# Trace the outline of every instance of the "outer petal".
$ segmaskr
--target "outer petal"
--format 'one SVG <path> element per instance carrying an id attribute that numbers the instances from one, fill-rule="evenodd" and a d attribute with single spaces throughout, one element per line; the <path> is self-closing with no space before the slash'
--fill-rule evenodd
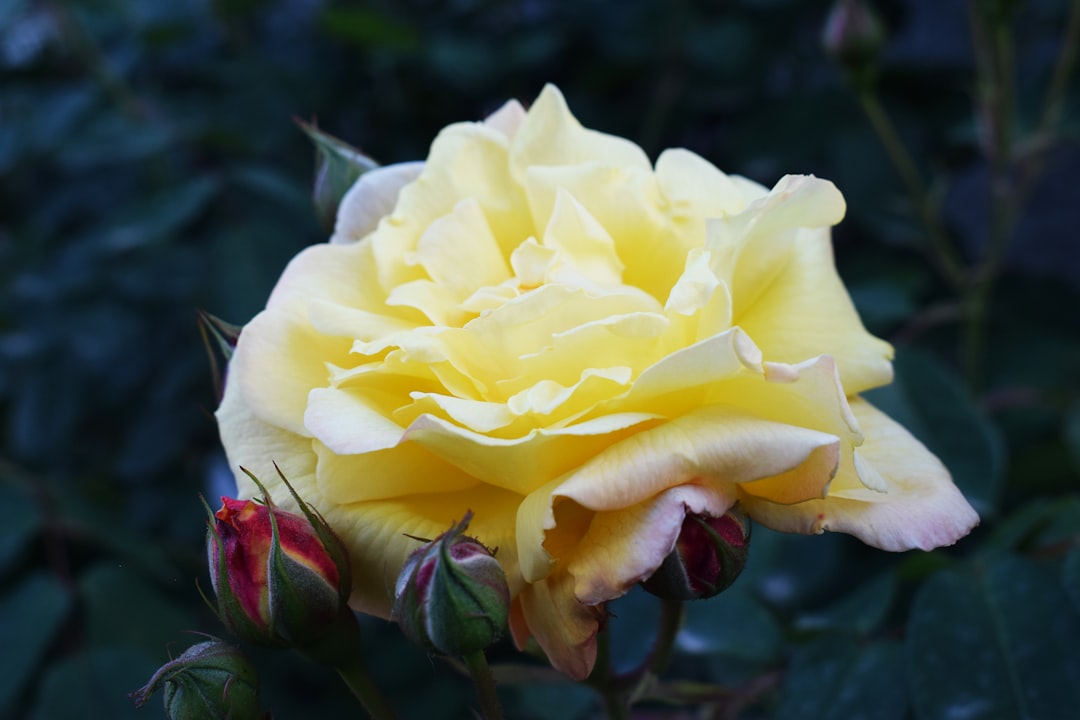
<path id="1" fill-rule="evenodd" d="M 392 211 L 401 188 L 418 177 L 424 166 L 424 162 L 409 162 L 380 167 L 363 174 L 343 196 L 338 211 L 333 235 L 329 242 L 333 244 L 345 244 L 360 240 L 374 230 L 380 220 Z"/>
<path id="2" fill-rule="evenodd" d="M 645 153 L 635 144 L 623 138 L 584 128 L 571 113 L 561 92 L 554 85 L 547 85 L 532 106 L 514 138 L 510 158 L 513 176 L 518 183 L 523 183 L 528 167 L 572 165 L 591 162 L 597 162 L 616 167 L 650 170 L 651 165 Z"/>
<path id="3" fill-rule="evenodd" d="M 855 399 L 850 403 L 865 436 L 864 444 L 856 451 L 863 462 L 873 467 L 886 483 L 888 491 L 880 493 L 865 489 L 845 490 L 825 498 L 793 505 L 780 505 L 754 498 L 743 498 L 744 506 L 754 519 L 774 529 L 787 532 L 818 533 L 828 530 L 849 533 L 868 544 L 885 550 L 900 551 L 916 548 L 927 550 L 955 543 L 978 523 L 978 516 L 953 483 L 946 469 L 935 456 L 898 424 L 863 400 Z"/>
<path id="4" fill-rule="evenodd" d="M 575 680 L 581 681 L 589 675 L 596 661 L 596 635 L 604 610 L 582 604 L 575 598 L 573 577 L 561 570 L 541 581 L 524 586 L 518 598 L 521 613 L 512 613 L 512 630 L 516 644 L 521 649 L 531 633 L 555 668 Z"/>
<path id="5" fill-rule="evenodd" d="M 588 605 L 595 605 L 621 596 L 637 583 L 651 576 L 674 547 L 687 513 L 706 513 L 714 518 L 723 515 L 736 501 L 735 491 L 729 486 L 705 487 L 697 485 L 683 485 L 664 492 L 649 500 L 623 510 L 596 514 L 566 568 L 575 579 L 574 592 L 579 601 Z"/>

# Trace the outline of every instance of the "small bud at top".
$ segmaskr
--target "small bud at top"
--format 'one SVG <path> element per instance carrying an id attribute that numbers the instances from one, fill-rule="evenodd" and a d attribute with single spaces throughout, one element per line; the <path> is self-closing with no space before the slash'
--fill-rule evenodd
<path id="1" fill-rule="evenodd" d="M 211 575 L 221 620 L 240 638 L 261 644 L 303 648 L 315 644 L 336 623 L 346 606 L 351 584 L 348 561 L 343 547 L 324 522 L 297 498 L 306 516 L 302 516 L 279 510 L 265 496 L 263 502 L 222 498 L 222 507 L 211 518 L 207 541 Z"/>
<path id="2" fill-rule="evenodd" d="M 392 616 L 410 640 L 431 650 L 450 655 L 464 655 L 484 649 L 495 642 L 504 632 L 507 624 L 510 598 L 506 575 L 490 550 L 476 540 L 464 535 L 471 517 L 471 512 L 460 523 L 409 556 L 398 579 Z"/>
<path id="3" fill-rule="evenodd" d="M 733 508 L 719 518 L 694 514 L 686 516 L 674 548 L 653 575 L 641 583 L 644 589 L 659 597 L 675 600 L 688 600 L 710 598 L 728 588 L 744 569 L 748 556 L 750 532 L 749 520 L 737 508 Z"/>
<path id="4" fill-rule="evenodd" d="M 218 639 L 214 638 L 188 648 L 183 654 L 161 667 L 144 687 L 130 694 L 140 709 L 158 689 L 164 686 L 163 698 L 166 717 L 170 720 L 204 720 L 208 719 L 253 720 L 266 717 L 259 711 L 257 696 L 257 681 L 255 670 L 237 648 Z"/>
<path id="5" fill-rule="evenodd" d="M 827 18 L 822 38 L 822 42 L 826 52 L 849 72 L 856 80 L 868 78 L 873 72 L 877 57 L 884 43 L 885 35 L 881 21 L 871 7 L 861 0 L 837 0 Z"/>

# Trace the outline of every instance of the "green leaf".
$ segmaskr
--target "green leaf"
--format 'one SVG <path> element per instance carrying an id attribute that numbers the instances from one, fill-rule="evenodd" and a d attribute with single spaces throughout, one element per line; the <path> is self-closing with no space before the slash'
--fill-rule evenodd
<path id="1" fill-rule="evenodd" d="M 11 592 L 0 600 L 0 636 L 0 667 L 5 668 L 0 674 L 0 716 L 4 716 L 5 712 L 16 699 L 25 685 L 35 674 L 39 663 L 59 631 L 72 605 L 71 596 L 57 579 L 43 571 L 28 577 Z"/>
<path id="2" fill-rule="evenodd" d="M 146 683 L 157 669 L 158 664 L 153 658 L 132 648 L 118 647 L 92 647 L 50 667 L 43 679 L 36 699 L 35 710 L 32 720 L 58 720 L 72 718 L 108 718 L 112 720 L 146 720 L 149 716 L 146 709 L 139 711 L 127 695 Z"/>
<path id="3" fill-rule="evenodd" d="M 100 564 L 89 569 L 80 579 L 81 594 L 85 604 L 85 637 L 91 644 L 114 646 L 119 645 L 137 647 L 152 656 L 163 653 L 170 642 L 175 640 L 184 631 L 195 630 L 195 619 L 189 610 L 181 606 L 147 582 L 133 566 L 119 566 Z M 189 586 L 189 594 L 194 598 L 196 591 L 192 581 Z"/>
<path id="4" fill-rule="evenodd" d="M 1052 570 L 1016 556 L 1005 555 L 965 570 L 941 572 L 925 583 L 916 597 L 909 619 L 906 653 L 913 702 L 919 718 L 927 720 L 954 718 L 999 720 L 1072 717 L 1080 703 L 1080 653 L 1080 617 L 1069 609 L 1069 602 Z"/>
<path id="5" fill-rule="evenodd" d="M 676 650 L 681 653 L 701 655 L 723 655 L 749 661 L 766 662 L 778 656 L 782 642 L 780 628 L 770 612 L 744 586 L 737 584 L 711 599 L 687 603 L 685 621 L 676 638 Z"/>
<path id="6" fill-rule="evenodd" d="M 891 573 L 883 573 L 860 587 L 836 603 L 821 611 L 802 615 L 796 622 L 797 629 L 806 631 L 835 630 L 851 631 L 860 635 L 867 635 L 877 629 L 884 620 L 890 607 L 896 588 L 895 576 Z"/>
<path id="7" fill-rule="evenodd" d="M 959 378 L 931 355 L 912 349 L 903 349 L 895 360 L 896 380 L 892 385 L 866 393 L 865 397 L 903 425 L 941 459 L 950 471 L 956 484 L 984 521 L 995 514 L 1003 478 L 1005 447 L 1000 433 L 974 401 Z"/>
<path id="8" fill-rule="evenodd" d="M 315 144 L 317 152 L 315 173 L 312 195 L 320 222 L 327 231 L 333 230 L 339 205 L 343 196 L 359 177 L 366 172 L 378 167 L 377 163 L 349 144 L 320 130 L 315 125 L 296 120 L 298 124 Z"/>
<path id="9" fill-rule="evenodd" d="M 861 646 L 852 635 L 830 634 L 821 637 L 797 650 L 790 664 L 775 717 L 781 720 L 801 720 L 808 717 L 817 720 L 848 720 L 855 718 L 870 720 L 903 720 L 906 714 L 908 701 L 903 681 L 903 649 L 900 643 L 888 641 Z"/>
<path id="10" fill-rule="evenodd" d="M 0 574 L 6 572 L 20 557 L 20 553 L 27 542 L 37 531 L 41 525 L 41 517 L 37 506 L 26 493 L 14 485 L 0 484 L 0 527 L 4 528 L 0 536 Z"/>

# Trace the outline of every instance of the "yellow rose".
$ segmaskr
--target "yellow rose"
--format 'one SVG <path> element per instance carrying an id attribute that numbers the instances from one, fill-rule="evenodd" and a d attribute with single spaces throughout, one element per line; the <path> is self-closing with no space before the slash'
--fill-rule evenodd
<path id="1" fill-rule="evenodd" d="M 270 485 L 275 502 L 290 506 L 270 463 L 276 461 L 304 498 L 317 507 L 349 547 L 354 563 L 353 607 L 387 617 L 396 576 L 418 537 L 436 537 L 472 509 L 471 534 L 497 550 L 512 592 L 511 631 L 519 645 L 534 636 L 556 667 L 576 679 L 586 676 L 595 661 L 595 636 L 604 605 L 650 575 L 672 548 L 686 512 L 720 516 L 737 501 L 754 520 L 782 532 L 846 532 L 887 551 L 952 544 L 979 521 L 939 461 L 908 433 L 857 395 L 891 381 L 891 346 L 866 332 L 834 268 L 829 230 L 845 213 L 844 199 L 831 183 L 811 177 L 785 176 L 772 190 L 722 172 L 692 152 L 668 149 L 654 164 L 630 141 L 582 128 L 557 90 L 549 85 L 528 112 L 512 101 L 482 123 L 457 123 L 439 133 L 425 162 L 384 167 L 363 176 L 343 199 L 332 242 L 306 249 L 290 263 L 262 312 L 242 331 L 218 417 L 229 462 L 249 468 Z M 238 471 L 242 496 L 256 491 Z"/>

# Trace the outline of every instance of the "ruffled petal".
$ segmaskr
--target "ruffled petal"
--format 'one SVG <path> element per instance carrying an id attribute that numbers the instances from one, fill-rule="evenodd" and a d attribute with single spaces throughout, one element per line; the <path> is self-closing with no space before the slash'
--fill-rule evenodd
<path id="1" fill-rule="evenodd" d="M 358 241 L 372 232 L 383 217 L 389 215 L 396 204 L 401 188 L 418 177 L 424 166 L 424 162 L 407 162 L 375 168 L 363 174 L 342 197 L 330 243 L 335 244 L 345 244 Z"/>
<path id="2" fill-rule="evenodd" d="M 600 621 L 604 616 L 603 609 L 584 605 L 575 598 L 573 578 L 567 572 L 556 572 L 544 580 L 524 586 L 517 600 L 520 605 L 520 616 L 527 628 L 514 624 L 514 638 L 519 648 L 523 648 L 529 633 L 534 637 L 554 667 L 576 681 L 586 679 L 595 664 L 597 648 L 596 637 Z"/>
<path id="3" fill-rule="evenodd" d="M 873 467 L 886 484 L 885 493 L 855 488 L 830 493 L 825 499 L 785 506 L 754 498 L 744 498 L 743 505 L 754 519 L 776 530 L 801 533 L 820 533 L 828 530 L 851 534 L 868 544 L 888 551 L 902 551 L 916 548 L 926 550 L 953 544 L 978 524 L 979 518 L 952 481 L 947 470 L 934 455 L 897 423 L 863 400 L 855 399 L 850 403 L 865 436 L 864 444 L 857 450 L 862 462 Z"/>
<path id="4" fill-rule="evenodd" d="M 579 601 L 588 605 L 595 605 L 621 596 L 639 582 L 651 576 L 674 547 L 687 512 L 720 517 L 736 502 L 736 494 L 730 486 L 722 485 L 707 487 L 696 485 L 684 485 L 669 489 L 648 500 L 621 510 L 596 514 L 567 564 L 568 571 L 574 578 L 574 594 Z"/>

